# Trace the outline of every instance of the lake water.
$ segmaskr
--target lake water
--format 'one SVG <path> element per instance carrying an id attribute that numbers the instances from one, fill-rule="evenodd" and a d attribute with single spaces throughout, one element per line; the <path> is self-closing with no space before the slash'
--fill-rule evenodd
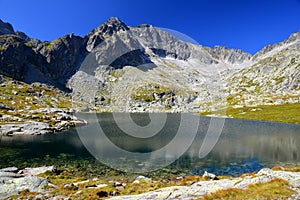
<path id="1" fill-rule="evenodd" d="M 226 119 L 220 136 L 210 152 L 204 158 L 198 155 L 207 133 L 211 118 L 187 114 L 189 122 L 199 120 L 197 132 L 193 135 L 193 122 L 182 125 L 184 120 L 181 114 L 167 114 L 162 117 L 158 114 L 152 116 L 152 120 L 164 121 L 156 126 L 164 125 L 157 130 L 157 134 L 146 136 L 141 133 L 141 137 L 135 135 L 125 134 L 126 125 L 130 128 L 133 120 L 141 128 L 149 126 L 151 119 L 148 114 L 119 114 L 115 117 L 111 114 L 83 114 L 82 117 L 89 121 L 89 125 L 69 130 L 59 134 L 51 134 L 35 136 L 0 137 L 0 168 L 11 166 L 24 167 L 47 165 L 55 165 L 83 170 L 87 173 L 94 174 L 105 174 L 109 168 L 131 172 L 182 174 L 202 175 L 205 170 L 220 175 L 230 175 L 237 176 L 241 174 L 256 171 L 264 167 L 272 167 L 276 165 L 291 167 L 300 165 L 300 125 L 233 119 Z M 177 134 L 179 129 L 183 130 L 181 135 Z M 102 134 L 98 133 L 101 127 Z"/>

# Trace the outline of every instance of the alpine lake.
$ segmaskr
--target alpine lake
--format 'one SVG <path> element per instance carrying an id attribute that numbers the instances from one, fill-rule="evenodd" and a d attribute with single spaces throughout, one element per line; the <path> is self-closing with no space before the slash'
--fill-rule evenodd
<path id="1" fill-rule="evenodd" d="M 70 175 L 90 177 L 129 177 L 138 174 L 152 177 L 167 178 L 178 176 L 195 175 L 201 175 L 206 171 L 221 176 L 240 176 L 241 174 L 255 172 L 265 167 L 281 166 L 286 167 L 300 167 L 300 124 L 279 123 L 247 120 L 224 118 L 219 118 L 222 123 L 217 124 L 221 133 L 208 135 L 210 124 L 215 123 L 212 118 L 190 114 L 143 114 L 120 114 L 105 113 L 101 114 L 80 114 L 80 117 L 88 120 L 88 125 L 74 128 L 60 133 L 31 136 L 16 136 L 12 137 L 4 136 L 0 137 L 0 168 L 14 166 L 19 168 L 55 165 L 60 170 L 66 172 Z M 153 130 L 156 134 L 150 135 L 140 134 L 144 137 L 132 136 L 128 130 L 124 132 L 124 127 L 130 129 L 132 122 L 141 130 L 150 131 L 157 128 L 159 130 Z M 201 154 L 201 146 L 205 146 L 204 142 L 209 143 L 207 153 Z M 157 126 L 149 127 L 155 118 L 161 128 Z"/>

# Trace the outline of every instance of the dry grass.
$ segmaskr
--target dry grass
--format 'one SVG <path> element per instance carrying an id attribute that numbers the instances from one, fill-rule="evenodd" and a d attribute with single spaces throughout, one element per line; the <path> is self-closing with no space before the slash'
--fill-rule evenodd
<path id="1" fill-rule="evenodd" d="M 271 169 L 273 170 L 285 171 L 292 172 L 300 172 L 300 167 L 296 167 L 286 168 L 280 166 L 276 166 Z"/>
<path id="2" fill-rule="evenodd" d="M 280 122 L 295 123 L 299 124 L 300 122 L 300 103 L 294 103 L 294 104 L 272 105 L 264 105 L 252 107 L 235 108 L 229 107 L 226 112 L 227 116 L 231 116 L 235 118 L 241 118 L 254 120 L 258 120 L 273 121 Z M 254 109 L 256 109 L 256 111 L 250 111 Z"/>
<path id="3" fill-rule="evenodd" d="M 275 179 L 267 183 L 263 183 L 255 184 L 248 186 L 248 188 L 244 190 L 240 189 L 231 188 L 226 190 L 220 190 L 214 193 L 206 195 L 204 195 L 203 199 L 208 200 L 222 199 L 223 200 L 230 200 L 234 199 L 236 200 L 257 199 L 287 199 L 296 192 L 292 190 L 289 187 L 289 186 L 288 182 L 281 179 Z"/>

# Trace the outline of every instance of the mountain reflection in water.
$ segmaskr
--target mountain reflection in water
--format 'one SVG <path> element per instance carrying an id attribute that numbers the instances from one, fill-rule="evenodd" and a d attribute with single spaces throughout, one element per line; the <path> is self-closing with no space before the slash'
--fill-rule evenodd
<path id="1" fill-rule="evenodd" d="M 199 159 L 199 151 L 205 135 L 207 131 L 210 118 L 206 117 L 201 117 L 199 128 L 196 136 L 190 148 L 175 162 L 169 168 L 185 172 L 189 174 L 202 174 L 204 170 L 210 171 L 219 175 L 238 175 L 258 170 L 263 167 L 271 167 L 276 165 L 289 166 L 300 166 L 300 125 L 293 124 L 265 122 L 235 119 L 226 119 L 225 123 L 221 136 L 211 152 L 205 158 Z M 49 165 L 59 163 L 62 154 L 70 155 L 74 159 L 80 162 L 93 159 L 92 155 L 89 153 L 81 141 L 76 129 L 72 129 L 63 133 L 35 136 L 1 137 L 0 146 L 0 167 L 17 166 L 22 166 L 23 162 L 28 165 L 47 164 Z M 172 140 L 180 122 L 180 114 L 168 114 L 167 126 L 159 137 L 153 138 L 143 142 L 127 137 L 126 139 L 118 133 L 117 127 L 113 125 L 113 118 L 111 114 L 98 114 L 98 118 L 101 122 L 101 126 L 112 139 L 115 144 L 126 150 L 139 153 L 148 152 L 161 148 Z M 139 125 L 144 126 L 150 122 L 148 114 L 131 114 L 132 119 Z M 90 137 L 103 151 L 110 152 L 110 146 L 100 137 Z M 77 128 L 80 132 L 84 132 L 88 136 L 94 123 L 100 123 L 97 121 L 93 121 L 87 126 Z M 129 166 L 131 163 L 133 168 L 141 164 L 127 161 Z M 127 160 L 121 154 L 118 162 L 124 162 Z M 88 114 L 84 114 L 85 119 L 94 119 Z M 45 158 L 50 158 L 48 161 L 54 163 L 45 163 Z M 166 152 L 165 157 L 169 156 Z"/>

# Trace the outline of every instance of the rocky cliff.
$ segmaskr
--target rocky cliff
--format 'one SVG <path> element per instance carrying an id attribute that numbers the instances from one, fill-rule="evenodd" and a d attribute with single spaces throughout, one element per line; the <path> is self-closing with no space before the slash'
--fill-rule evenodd
<path id="1" fill-rule="evenodd" d="M 90 110 L 109 111 L 150 112 L 161 111 L 175 112 L 192 111 L 210 113 L 217 110 L 223 110 L 227 107 L 233 107 L 293 103 L 299 103 L 300 32 L 292 34 L 286 41 L 266 47 L 254 55 L 248 53 L 241 50 L 218 46 L 211 48 L 183 41 L 163 30 L 150 25 L 128 26 L 117 18 L 110 18 L 109 20 L 83 37 L 72 35 L 67 35 L 50 42 L 42 42 L 36 39 L 32 39 L 22 32 L 15 32 L 11 25 L 0 20 L 0 73 L 28 83 L 39 82 L 50 84 L 63 89 L 70 89 L 74 98 L 86 102 Z"/>

